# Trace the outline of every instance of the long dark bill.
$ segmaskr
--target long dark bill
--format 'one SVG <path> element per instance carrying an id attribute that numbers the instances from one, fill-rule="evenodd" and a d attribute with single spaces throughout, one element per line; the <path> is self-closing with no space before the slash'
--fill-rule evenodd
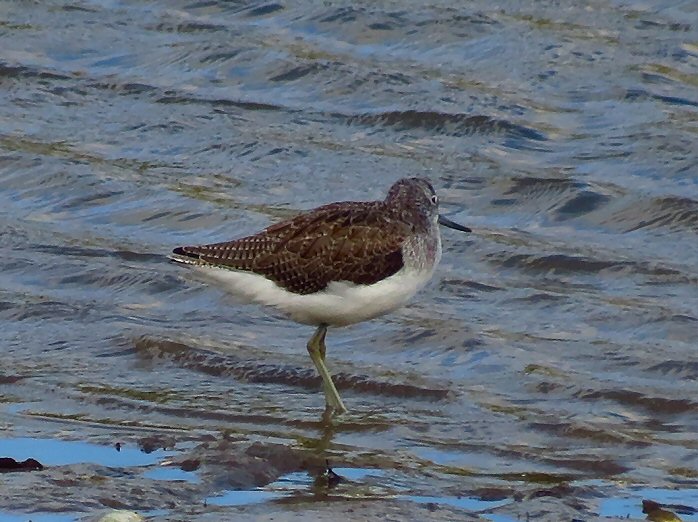
<path id="1" fill-rule="evenodd" d="M 465 232 L 473 232 L 470 228 L 459 224 L 454 222 L 447 218 L 442 215 L 439 215 L 438 222 L 440 224 L 453 229 Z"/>

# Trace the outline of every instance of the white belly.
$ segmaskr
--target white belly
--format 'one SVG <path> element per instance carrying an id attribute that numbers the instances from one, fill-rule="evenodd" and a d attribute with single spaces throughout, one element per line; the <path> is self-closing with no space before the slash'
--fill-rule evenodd
<path id="1" fill-rule="evenodd" d="M 371 319 L 390 312 L 404 305 L 431 277 L 434 270 L 420 270 L 405 268 L 384 280 L 372 285 L 358 285 L 348 282 L 331 282 L 325 290 L 312 294 L 300 295 L 285 290 L 269 279 L 253 273 L 198 265 L 196 269 L 223 285 L 224 289 L 237 296 L 250 301 L 274 307 L 289 315 L 296 322 L 313 325 L 343 326 Z"/>

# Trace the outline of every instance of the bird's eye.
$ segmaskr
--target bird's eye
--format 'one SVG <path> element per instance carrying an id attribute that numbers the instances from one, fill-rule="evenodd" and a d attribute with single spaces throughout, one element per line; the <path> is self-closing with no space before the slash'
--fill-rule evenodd
<path id="1" fill-rule="evenodd" d="M 438 204 L 438 199 L 437 195 L 432 195 L 431 197 L 431 201 L 434 205 Z"/>

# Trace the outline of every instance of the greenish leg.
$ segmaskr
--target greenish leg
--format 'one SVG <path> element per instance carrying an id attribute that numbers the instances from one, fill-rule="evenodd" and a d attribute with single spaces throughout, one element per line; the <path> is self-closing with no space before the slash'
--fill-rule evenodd
<path id="1" fill-rule="evenodd" d="M 319 352 L 322 360 L 324 363 L 326 356 L 326 346 L 324 340 L 325 342 L 326 332 L 326 328 L 322 335 L 322 337 L 319 344 Z"/>
<path id="2" fill-rule="evenodd" d="M 332 380 L 331 376 L 324 362 L 326 352 L 325 339 L 327 329 L 327 325 L 320 325 L 307 344 L 307 349 L 314 364 L 323 381 L 323 385 L 325 393 L 327 406 L 333 409 L 338 415 L 347 411 Z"/>

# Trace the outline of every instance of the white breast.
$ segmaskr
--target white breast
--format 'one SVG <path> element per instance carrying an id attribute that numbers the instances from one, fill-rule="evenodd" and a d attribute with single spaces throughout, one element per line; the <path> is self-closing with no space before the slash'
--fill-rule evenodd
<path id="1" fill-rule="evenodd" d="M 296 322 L 313 325 L 343 326 L 371 319 L 390 312 L 406 304 L 411 297 L 429 281 L 434 269 L 422 270 L 404 268 L 388 278 L 372 285 L 359 285 L 344 281 L 330 283 L 325 290 L 312 294 L 300 295 L 285 290 L 269 279 L 254 273 L 204 266 L 196 266 L 206 277 L 222 284 L 225 290 L 248 301 L 275 307 L 288 315 Z"/>

